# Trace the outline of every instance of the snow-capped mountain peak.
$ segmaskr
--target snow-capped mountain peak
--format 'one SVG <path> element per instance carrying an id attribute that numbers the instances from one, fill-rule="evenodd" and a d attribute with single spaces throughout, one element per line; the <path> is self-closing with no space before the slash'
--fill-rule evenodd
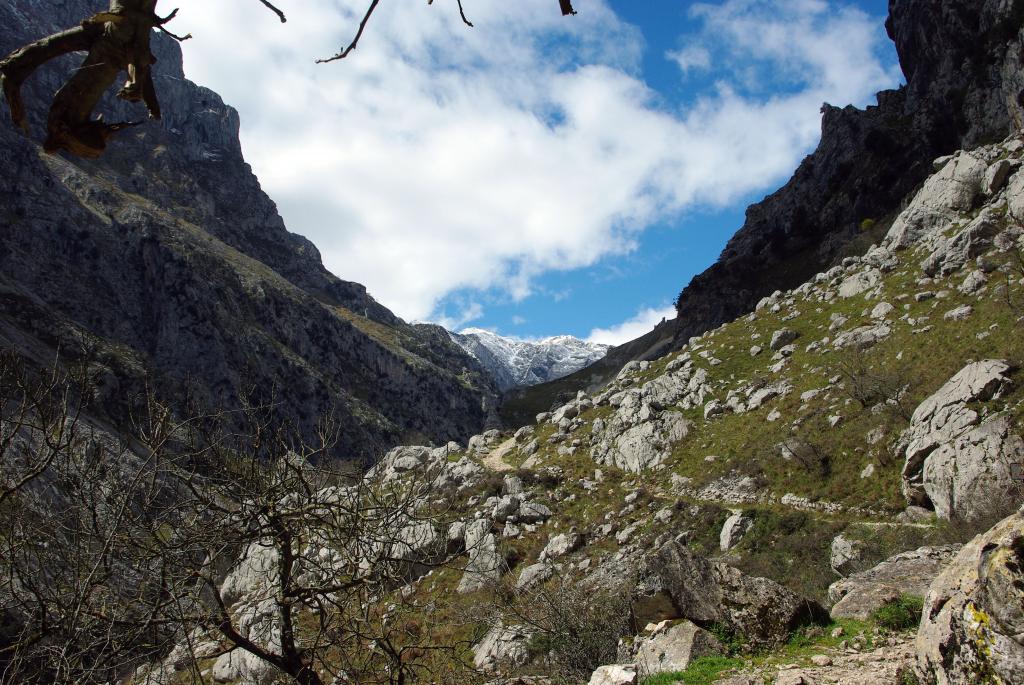
<path id="1" fill-rule="evenodd" d="M 456 333 L 450 333 L 452 339 L 466 351 L 475 357 L 494 378 L 501 390 L 506 390 L 516 386 L 533 385 L 563 377 L 589 365 L 605 355 L 610 346 L 588 342 L 572 336 L 562 335 L 536 340 L 523 340 L 502 336 L 486 329 L 468 328 Z"/>

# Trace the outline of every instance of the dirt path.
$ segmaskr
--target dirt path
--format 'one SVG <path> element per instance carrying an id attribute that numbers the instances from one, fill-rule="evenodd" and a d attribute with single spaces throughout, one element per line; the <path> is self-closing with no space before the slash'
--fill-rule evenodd
<path id="1" fill-rule="evenodd" d="M 516 438 L 510 438 L 491 451 L 482 461 L 483 466 L 493 471 L 498 472 L 510 471 L 515 468 L 505 461 L 504 457 L 514 449 L 516 445 Z"/>
<path id="2" fill-rule="evenodd" d="M 821 653 L 828 658 L 819 664 L 787 664 L 744 670 L 726 676 L 716 681 L 716 685 L 760 685 L 765 682 L 789 685 L 812 683 L 816 685 L 902 685 L 905 681 L 903 675 L 911 670 L 914 658 L 913 633 L 891 637 L 871 650 L 839 649 L 826 650 Z"/>

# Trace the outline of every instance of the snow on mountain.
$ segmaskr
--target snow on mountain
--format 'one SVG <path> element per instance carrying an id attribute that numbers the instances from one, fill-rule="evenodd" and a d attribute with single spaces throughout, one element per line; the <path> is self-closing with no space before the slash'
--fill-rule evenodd
<path id="1" fill-rule="evenodd" d="M 505 337 L 483 329 L 469 328 L 457 333 L 450 333 L 453 340 L 467 352 L 475 357 L 493 377 L 502 391 L 518 386 L 534 385 L 563 377 L 589 365 L 605 355 L 611 346 L 587 342 L 572 336 L 562 335 L 534 341 Z"/>

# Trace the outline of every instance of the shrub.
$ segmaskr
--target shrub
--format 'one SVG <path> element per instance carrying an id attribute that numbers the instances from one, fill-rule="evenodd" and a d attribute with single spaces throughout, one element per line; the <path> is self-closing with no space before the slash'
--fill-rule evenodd
<path id="1" fill-rule="evenodd" d="M 904 594 L 897 599 L 890 601 L 872 613 L 871 618 L 881 627 L 894 631 L 904 631 L 918 627 L 923 607 L 923 598 L 916 596 Z"/>

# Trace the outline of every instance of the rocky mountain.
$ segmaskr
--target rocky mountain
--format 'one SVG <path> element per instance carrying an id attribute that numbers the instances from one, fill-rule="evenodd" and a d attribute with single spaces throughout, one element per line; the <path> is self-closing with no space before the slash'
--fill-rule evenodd
<path id="1" fill-rule="evenodd" d="M 556 336 L 534 341 L 520 340 L 499 335 L 487 330 L 471 328 L 451 335 L 452 339 L 463 349 L 477 359 L 495 380 L 499 389 L 505 391 L 514 387 L 534 385 L 564 377 L 595 362 L 606 354 L 610 346 L 586 342 L 572 336 Z"/>
<path id="2" fill-rule="evenodd" d="M 179 45 L 165 35 L 154 35 L 156 89 L 163 105 L 163 118 L 118 135 L 102 159 L 95 162 L 43 154 L 39 145 L 50 97 L 80 60 L 68 58 L 41 69 L 24 87 L 34 137 L 25 138 L 9 123 L 0 127 L 0 346 L 45 367 L 58 353 L 64 362 L 87 361 L 99 383 L 95 410 L 116 424 L 126 419 L 133 398 L 149 388 L 177 409 L 233 408 L 245 402 L 266 405 L 276 421 L 295 425 L 304 437 L 313 438 L 319 417 L 332 416 L 342 428 L 337 455 L 371 459 L 399 441 L 463 439 L 485 425 L 496 390 L 475 360 L 461 350 L 440 328 L 406 324 L 374 300 L 360 284 L 343 281 L 325 270 L 315 246 L 288 230 L 241 154 L 238 114 L 214 93 L 185 79 Z M 0 4 L 0 54 L 74 24 L 108 6 L 103 0 L 68 0 L 56 3 L 14 0 Z M 138 119 L 140 111 L 113 99 L 103 107 L 108 121 Z"/>
<path id="3" fill-rule="evenodd" d="M 890 0 L 886 28 L 895 45 L 907 85 L 878 94 L 877 105 L 866 108 L 822 106 L 822 136 L 817 149 L 802 162 L 788 184 L 747 210 L 745 223 L 728 243 L 716 263 L 695 278 L 679 293 L 676 319 L 661 324 L 645 336 L 612 350 L 603 360 L 552 387 L 539 386 L 505 412 L 517 420 L 563 393 L 608 381 L 628 360 L 653 360 L 684 345 L 691 338 L 750 311 L 759 300 L 777 290 L 789 289 L 851 255 L 862 255 L 867 247 L 884 236 L 905 197 L 928 177 L 932 160 L 953 151 L 1003 139 L 1024 122 L 1024 0 Z"/>
<path id="4" fill-rule="evenodd" d="M 420 490 L 395 540 L 406 572 L 384 599 L 390 629 L 473 644 L 473 651 L 442 666 L 465 682 L 540 685 L 563 682 L 615 685 L 683 681 L 725 685 L 839 683 L 850 685 L 1017 683 L 1024 675 L 1021 617 L 1024 558 L 1024 214 L 1024 132 L 1002 141 L 935 159 L 931 176 L 911 195 L 885 235 L 869 249 L 757 303 L 752 312 L 696 337 L 660 360 L 630 362 L 605 386 L 578 395 L 515 430 L 482 432 L 463 445 L 396 447 L 364 478 L 366 492 Z M 225 585 L 237 617 L 263 616 L 261 641 L 273 646 L 275 618 L 259 603 L 273 594 L 278 576 L 269 543 L 242 555 Z M 276 671 L 268 661 L 217 653 L 215 635 L 202 635 L 199 670 L 221 682 L 265 683 Z M 311 546 L 301 561 L 315 570 L 324 558 L 358 566 L 369 559 L 328 543 Z M 140 669 L 140 682 L 164 682 L 181 668 L 180 655 Z M 324 655 L 319 664 L 327 674 L 338 657 Z"/>

